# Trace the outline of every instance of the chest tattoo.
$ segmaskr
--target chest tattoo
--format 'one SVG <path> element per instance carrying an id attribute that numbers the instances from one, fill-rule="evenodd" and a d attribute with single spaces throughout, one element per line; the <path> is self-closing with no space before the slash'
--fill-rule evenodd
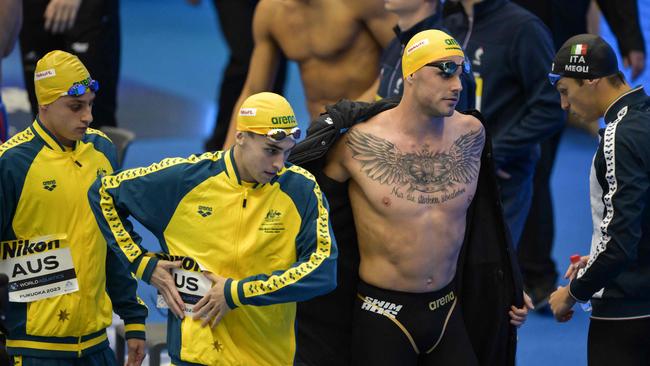
<path id="1" fill-rule="evenodd" d="M 397 197 L 421 204 L 429 205 L 442 203 L 462 195 L 466 190 L 465 185 L 472 183 L 478 176 L 482 149 L 484 144 L 484 136 L 478 128 L 458 137 L 449 148 L 432 150 L 429 145 L 423 145 L 419 150 L 412 152 L 402 152 L 390 141 L 371 134 L 353 130 L 348 133 L 347 147 L 352 151 L 353 158 L 361 163 L 361 171 L 371 179 L 382 185 L 391 187 L 391 194 Z"/>

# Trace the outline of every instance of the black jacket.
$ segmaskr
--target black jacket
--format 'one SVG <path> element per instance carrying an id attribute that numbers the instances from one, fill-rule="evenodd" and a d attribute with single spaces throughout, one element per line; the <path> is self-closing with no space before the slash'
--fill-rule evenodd
<path id="1" fill-rule="evenodd" d="M 572 281 L 570 287 L 571 294 L 580 301 L 587 301 L 592 295 L 593 316 L 607 318 L 623 318 L 650 316 L 650 144 L 650 97 L 639 87 L 621 97 L 609 108 L 605 116 L 606 125 L 593 163 L 591 181 L 591 196 L 594 231 L 589 262 L 587 268 L 578 279 Z"/>
<path id="2" fill-rule="evenodd" d="M 390 98 L 371 104 L 361 102 L 341 101 L 335 105 L 326 107 L 327 112 L 311 123 L 306 139 L 295 147 L 289 160 L 313 173 L 329 201 L 332 226 L 339 245 L 338 276 L 338 287 L 332 293 L 298 304 L 297 353 L 297 365 L 349 365 L 351 324 L 358 272 L 359 257 L 356 233 L 347 190 L 348 183 L 338 183 L 322 174 L 326 154 L 340 136 L 352 126 L 397 105 L 398 98 Z M 508 312 L 511 305 L 522 306 L 522 282 L 502 212 L 488 137 L 486 143 L 482 156 L 476 194 L 468 210 L 465 239 L 459 258 L 456 280 L 466 326 L 476 354 L 481 365 L 514 365 L 516 346 L 516 328 L 510 325 Z M 471 113 L 480 119 L 480 114 Z"/>
<path id="3" fill-rule="evenodd" d="M 401 96 L 403 93 L 402 58 L 404 47 L 414 35 L 422 31 L 430 29 L 438 29 L 448 33 L 450 32 L 443 27 L 441 12 L 436 13 L 422 20 L 407 30 L 402 30 L 397 26 L 394 27 L 395 37 L 384 50 L 380 59 L 380 83 L 377 94 L 378 99 L 396 96 Z M 463 89 L 460 94 L 456 109 L 460 111 L 472 109 L 475 107 L 475 83 L 472 74 L 460 76 Z"/>
<path id="4" fill-rule="evenodd" d="M 444 24 L 451 33 L 464 47 L 466 56 L 471 60 L 477 87 L 476 106 L 485 117 L 487 131 L 491 134 L 495 161 L 498 168 L 508 171 L 516 166 L 523 167 L 531 174 L 535 163 L 539 157 L 539 143 L 562 129 L 564 125 L 564 114 L 560 106 L 559 96 L 548 81 L 547 76 L 554 54 L 554 49 L 548 29 L 536 16 L 507 0 L 485 0 L 474 5 L 474 16 L 471 22 L 458 2 L 445 2 Z"/>

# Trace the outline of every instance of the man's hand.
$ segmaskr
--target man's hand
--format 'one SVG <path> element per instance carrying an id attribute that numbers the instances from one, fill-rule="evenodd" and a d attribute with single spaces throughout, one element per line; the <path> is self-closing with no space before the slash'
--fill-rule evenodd
<path id="1" fill-rule="evenodd" d="M 518 308 L 512 305 L 509 314 L 511 319 L 510 322 L 513 326 L 519 327 L 525 323 L 529 310 L 533 310 L 534 306 L 530 297 L 524 292 L 523 294 L 524 300 L 524 305 L 522 308 Z"/>
<path id="2" fill-rule="evenodd" d="M 159 260 L 155 267 L 150 280 L 151 285 L 157 288 L 165 300 L 170 310 L 180 319 L 184 319 L 184 304 L 177 289 L 173 278 L 170 272 L 172 268 L 180 268 L 182 262 L 178 261 L 174 262 L 162 260 Z"/>
<path id="3" fill-rule="evenodd" d="M 48 5 L 44 13 L 45 23 L 45 30 L 55 34 L 64 32 L 72 28 L 75 25 L 76 17 L 82 0 L 51 0 Z"/>
<path id="4" fill-rule="evenodd" d="M 589 255 L 585 256 L 580 257 L 580 262 L 570 264 L 564 276 L 565 279 L 567 279 L 571 280 L 575 278 L 579 269 L 586 267 L 587 263 L 589 259 Z"/>
<path id="5" fill-rule="evenodd" d="M 145 340 L 135 338 L 131 338 L 127 340 L 128 355 L 127 362 L 126 366 L 140 366 L 145 357 Z M 121 364 L 121 360 L 119 363 Z"/>
<path id="6" fill-rule="evenodd" d="M 565 322 L 571 319 L 574 313 L 572 308 L 576 301 L 571 297 L 568 290 L 568 286 L 559 286 L 550 296 L 549 303 L 552 311 L 555 317 L 558 322 Z"/>
<path id="7" fill-rule="evenodd" d="M 632 74 L 631 75 L 633 81 L 644 71 L 645 67 L 645 56 L 644 52 L 636 50 L 631 50 L 627 55 L 623 57 L 624 65 L 626 68 L 631 67 Z"/>
<path id="8" fill-rule="evenodd" d="M 201 326 L 204 327 L 210 322 L 213 329 L 227 313 L 231 310 L 227 304 L 224 293 L 226 278 L 207 272 L 202 273 L 213 282 L 213 286 L 199 302 L 193 308 L 195 314 L 193 318 L 196 320 L 203 319 Z"/>

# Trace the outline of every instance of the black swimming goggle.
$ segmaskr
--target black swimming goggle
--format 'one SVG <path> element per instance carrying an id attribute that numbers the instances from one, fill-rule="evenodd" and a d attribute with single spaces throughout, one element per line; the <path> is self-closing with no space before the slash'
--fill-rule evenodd
<path id="1" fill-rule="evenodd" d="M 74 84 L 67 92 L 65 95 L 78 97 L 79 96 L 84 95 L 89 88 L 92 92 L 97 92 L 99 89 L 99 83 L 95 80 L 90 80 L 87 85 L 86 85 L 79 83 Z"/>
<path id="2" fill-rule="evenodd" d="M 471 70 L 469 62 L 466 60 L 460 64 L 457 64 L 453 61 L 432 62 L 424 65 L 429 66 L 435 67 L 442 71 L 446 75 L 444 76 L 450 77 L 454 75 L 469 74 Z M 459 73 L 458 70 L 462 70 Z"/>
<path id="3" fill-rule="evenodd" d="M 298 140 L 301 136 L 301 131 L 299 127 L 295 127 L 288 132 L 284 129 L 273 129 L 267 132 L 266 135 L 268 138 L 276 142 L 279 142 L 283 140 L 288 137 L 293 139 L 294 141 Z"/>

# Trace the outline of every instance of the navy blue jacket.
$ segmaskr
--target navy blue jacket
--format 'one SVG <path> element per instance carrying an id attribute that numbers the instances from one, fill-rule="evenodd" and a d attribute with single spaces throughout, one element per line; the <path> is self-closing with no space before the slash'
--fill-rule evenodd
<path id="1" fill-rule="evenodd" d="M 450 33 L 443 26 L 441 12 L 437 12 L 421 21 L 416 24 L 408 30 L 403 31 L 396 25 L 394 29 L 396 36 L 387 46 L 382 54 L 380 61 L 380 83 L 377 95 L 377 99 L 387 98 L 404 94 L 403 93 L 402 58 L 404 47 L 415 34 L 428 29 L 438 29 Z M 456 108 L 459 111 L 474 109 L 474 105 L 475 85 L 473 77 L 471 75 L 461 77 L 461 81 L 463 88 L 458 101 Z"/>
<path id="2" fill-rule="evenodd" d="M 474 6 L 473 22 L 467 17 L 459 3 L 446 2 L 444 24 L 451 33 L 463 46 L 466 56 L 471 60 L 476 82 L 476 108 L 480 110 L 487 122 L 486 127 L 492 138 L 494 157 L 497 167 L 508 171 L 511 166 L 523 166 L 531 172 L 539 156 L 539 143 L 563 128 L 565 118 L 559 102 L 559 95 L 547 81 L 547 76 L 554 54 L 553 44 L 548 29 L 539 18 L 508 0 L 485 0 Z"/>
<path id="3" fill-rule="evenodd" d="M 640 87 L 622 96 L 610 106 L 605 116 L 606 126 L 593 162 L 591 178 L 591 197 L 594 226 L 590 257 L 587 267 L 570 285 L 570 294 L 579 301 L 585 301 L 592 297 L 593 316 L 603 318 L 624 318 L 650 316 L 650 144 L 650 99 Z"/>

